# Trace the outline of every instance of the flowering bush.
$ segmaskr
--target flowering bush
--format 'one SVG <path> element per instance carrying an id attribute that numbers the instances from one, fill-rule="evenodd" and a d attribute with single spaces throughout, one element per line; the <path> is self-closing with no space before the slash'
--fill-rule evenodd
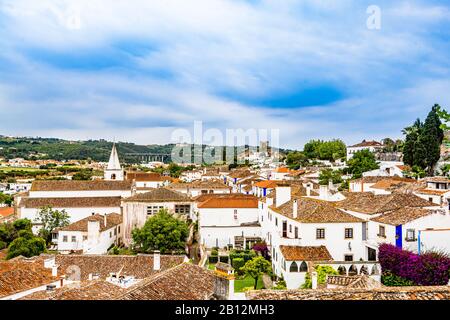
<path id="1" fill-rule="evenodd" d="M 427 252 L 421 255 L 416 254 L 388 244 L 382 244 L 379 248 L 379 260 L 384 274 L 392 274 L 394 275 L 410 281 L 416 285 L 447 285 L 449 281 L 450 263 L 450 258 L 445 254 L 434 252 Z"/>

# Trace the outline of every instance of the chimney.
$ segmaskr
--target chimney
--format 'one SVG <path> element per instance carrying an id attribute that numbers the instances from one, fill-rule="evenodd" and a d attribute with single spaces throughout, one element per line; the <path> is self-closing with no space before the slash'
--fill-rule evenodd
<path id="1" fill-rule="evenodd" d="M 311 188 L 310 184 L 307 184 L 306 189 L 306 196 L 309 197 L 311 196 Z"/>
<path id="2" fill-rule="evenodd" d="M 317 272 L 313 271 L 311 276 L 312 280 L 312 289 L 317 289 L 318 285 L 318 277 Z"/>
<path id="3" fill-rule="evenodd" d="M 104 217 L 104 227 L 108 226 L 107 225 L 107 214 L 105 214 Z"/>
<path id="4" fill-rule="evenodd" d="M 93 274 L 91 273 L 89 273 L 88 278 L 89 281 L 92 281 L 93 279 Z"/>
<path id="5" fill-rule="evenodd" d="M 154 261 L 153 270 L 157 271 L 160 270 L 160 252 L 161 251 L 158 250 L 154 251 L 154 259 L 153 259 Z"/>
<path id="6" fill-rule="evenodd" d="M 100 221 L 96 220 L 92 221 L 88 221 L 88 241 L 98 241 L 98 240 L 100 236 Z"/>
<path id="7" fill-rule="evenodd" d="M 291 200 L 291 187 L 287 185 L 280 185 L 275 188 L 276 192 L 275 206 L 278 207 Z"/>
<path id="8" fill-rule="evenodd" d="M 323 200 L 327 200 L 328 198 L 328 194 L 329 190 L 327 185 L 320 185 L 319 192 L 319 198 Z"/>
<path id="9" fill-rule="evenodd" d="M 58 267 L 55 265 L 53 266 L 52 267 L 52 277 L 57 277 L 58 271 L 57 272 Z"/>
<path id="10" fill-rule="evenodd" d="M 334 185 L 331 178 L 330 180 L 329 178 L 328 185 L 329 190 L 333 190 L 334 189 Z"/>
<path id="11" fill-rule="evenodd" d="M 296 198 L 293 202 L 293 218 L 296 219 L 297 219 L 298 215 L 298 201 Z"/>

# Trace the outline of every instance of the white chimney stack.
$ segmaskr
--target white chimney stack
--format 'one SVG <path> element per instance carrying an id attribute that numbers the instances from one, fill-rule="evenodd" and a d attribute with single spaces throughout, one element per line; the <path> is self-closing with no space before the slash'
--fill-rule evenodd
<path id="1" fill-rule="evenodd" d="M 291 187 L 286 185 L 281 186 L 281 185 L 276 187 L 276 193 L 275 206 L 278 207 L 291 200 Z"/>
<path id="2" fill-rule="evenodd" d="M 154 251 L 154 263 L 153 270 L 157 271 L 160 270 L 160 252 L 161 251 L 158 250 Z"/>
<path id="3" fill-rule="evenodd" d="M 320 185 L 319 190 L 319 198 L 323 200 L 327 200 L 328 198 L 328 196 L 329 190 L 327 185 Z"/>
<path id="4" fill-rule="evenodd" d="M 318 285 L 318 277 L 317 272 L 313 271 L 312 274 L 312 289 L 317 289 Z"/>
<path id="5" fill-rule="evenodd" d="M 298 215 L 298 201 L 296 198 L 293 202 L 293 218 L 296 219 L 297 219 Z"/>
<path id="6" fill-rule="evenodd" d="M 306 187 L 306 196 L 309 197 L 311 196 L 311 186 L 308 184 Z"/>
<path id="7" fill-rule="evenodd" d="M 107 225 L 107 216 L 105 213 L 104 218 L 104 227 L 108 226 Z"/>
<path id="8" fill-rule="evenodd" d="M 55 265 L 53 266 L 52 267 L 52 277 L 57 277 L 58 272 L 57 271 L 58 267 Z"/>

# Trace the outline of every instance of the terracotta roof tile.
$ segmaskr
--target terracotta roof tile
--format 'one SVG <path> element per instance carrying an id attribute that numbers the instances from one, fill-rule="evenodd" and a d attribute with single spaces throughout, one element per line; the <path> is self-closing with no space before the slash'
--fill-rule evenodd
<path id="1" fill-rule="evenodd" d="M 116 298 L 118 300 L 207 300 L 213 295 L 214 291 L 215 276 L 213 272 L 204 268 L 188 263 L 184 263 L 178 266 L 159 274 L 144 280 L 128 290 L 126 293 Z"/>
<path id="2" fill-rule="evenodd" d="M 40 208 L 46 206 L 51 206 L 55 208 L 87 208 L 85 207 L 93 208 L 120 207 L 121 201 L 121 197 L 78 197 L 56 198 L 32 198 L 26 197 L 21 199 L 20 204 L 21 207 L 30 208 Z"/>
<path id="3" fill-rule="evenodd" d="M 329 261 L 333 260 L 331 255 L 325 246 L 280 246 L 280 250 L 282 254 L 286 261 Z"/>
<path id="4" fill-rule="evenodd" d="M 232 194 L 230 195 L 223 195 L 209 198 L 202 202 L 198 204 L 198 208 L 258 208 L 258 200 L 256 197 L 248 195 L 238 195 Z"/>
<path id="5" fill-rule="evenodd" d="M 391 212 L 385 213 L 378 217 L 371 219 L 373 221 L 385 224 L 395 225 L 393 226 L 401 225 L 432 214 L 437 213 L 437 210 L 432 210 L 419 208 L 403 207 L 405 208 L 400 208 Z"/>
<path id="6" fill-rule="evenodd" d="M 125 199 L 122 201 L 131 202 L 137 202 L 135 201 L 142 202 L 190 202 L 191 198 L 187 195 L 183 193 L 173 190 L 166 188 L 157 188 L 149 192 L 137 194 L 131 197 Z"/>
<path id="7" fill-rule="evenodd" d="M 346 210 L 368 214 L 376 214 L 391 211 L 405 207 L 414 207 L 418 208 L 438 206 L 439 205 L 434 204 L 415 195 L 411 194 L 395 193 L 387 195 L 375 195 L 371 193 L 347 193 L 347 198 L 336 203 L 336 207 Z"/>
<path id="8" fill-rule="evenodd" d="M 0 219 L 8 217 L 14 214 L 14 207 L 0 207 Z"/>
<path id="9" fill-rule="evenodd" d="M 362 222 L 363 220 L 340 210 L 335 207 L 332 203 L 315 199 L 303 197 L 299 199 L 293 199 L 278 207 L 271 206 L 270 209 L 278 213 L 295 220 L 304 223 L 339 223 Z M 297 201 L 297 218 L 293 218 L 293 209 L 294 201 Z"/>
<path id="10" fill-rule="evenodd" d="M 150 181 L 156 181 L 154 182 L 164 181 L 162 176 L 158 173 L 152 172 L 126 172 L 126 179 L 129 180 L 133 180 L 141 182 Z"/>
<path id="11" fill-rule="evenodd" d="M 81 191 L 104 190 L 131 190 L 132 185 L 132 181 L 113 181 L 97 180 L 85 181 L 63 180 L 40 180 L 36 181 L 33 181 L 31 191 Z"/>
<path id="12" fill-rule="evenodd" d="M 108 230 L 118 225 L 122 224 L 122 215 L 116 213 L 106 214 L 106 226 L 104 222 L 105 216 L 98 214 L 93 215 L 80 220 L 73 223 L 65 227 L 59 228 L 58 231 L 73 231 L 88 232 L 88 221 L 98 221 L 100 224 L 100 231 Z"/>
<path id="13" fill-rule="evenodd" d="M 55 255 L 56 265 L 58 265 L 58 274 L 64 274 L 71 273 L 71 266 L 79 266 L 81 279 L 87 281 L 89 274 L 98 274 L 101 279 L 106 279 L 112 273 L 116 273 L 122 270 L 122 275 L 127 276 L 133 276 L 138 279 L 142 279 L 180 264 L 184 261 L 185 256 L 180 256 L 160 255 L 161 271 L 153 271 L 153 255 L 120 256 L 112 255 L 60 255 Z M 41 255 L 46 258 L 51 257 L 51 255 Z"/>
<path id="14" fill-rule="evenodd" d="M 20 259 L 15 259 L 8 261 L 0 261 L 0 297 L 3 297 L 51 283 L 58 279 L 52 276 L 51 269 L 44 268 L 43 261 L 38 260 L 34 261 L 28 261 Z"/>
<path id="15" fill-rule="evenodd" d="M 435 286 L 423 287 L 386 287 L 371 289 L 347 288 L 334 289 L 300 290 L 268 290 L 250 291 L 245 294 L 249 300 L 450 300 L 450 286 Z"/>

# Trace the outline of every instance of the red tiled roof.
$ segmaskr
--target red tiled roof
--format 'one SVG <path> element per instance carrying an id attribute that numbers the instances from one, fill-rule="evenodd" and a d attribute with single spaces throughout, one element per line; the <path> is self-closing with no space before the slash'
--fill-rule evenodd
<path id="1" fill-rule="evenodd" d="M 211 197 L 202 202 L 198 206 L 198 208 L 258 208 L 258 200 L 256 197 L 249 195 L 237 195 L 231 194 L 233 195 L 224 195 L 215 197 Z"/>
<path id="2" fill-rule="evenodd" d="M 0 207 L 0 218 L 5 218 L 14 214 L 14 207 Z"/>
<path id="3" fill-rule="evenodd" d="M 333 260 L 331 255 L 325 246 L 284 246 L 280 246 L 280 250 L 282 254 L 286 261 L 329 261 Z"/>
<path id="4" fill-rule="evenodd" d="M 254 186 L 261 188 L 276 188 L 278 184 L 282 183 L 286 183 L 284 181 L 278 180 L 263 180 L 265 181 L 260 181 L 254 184 Z"/>

